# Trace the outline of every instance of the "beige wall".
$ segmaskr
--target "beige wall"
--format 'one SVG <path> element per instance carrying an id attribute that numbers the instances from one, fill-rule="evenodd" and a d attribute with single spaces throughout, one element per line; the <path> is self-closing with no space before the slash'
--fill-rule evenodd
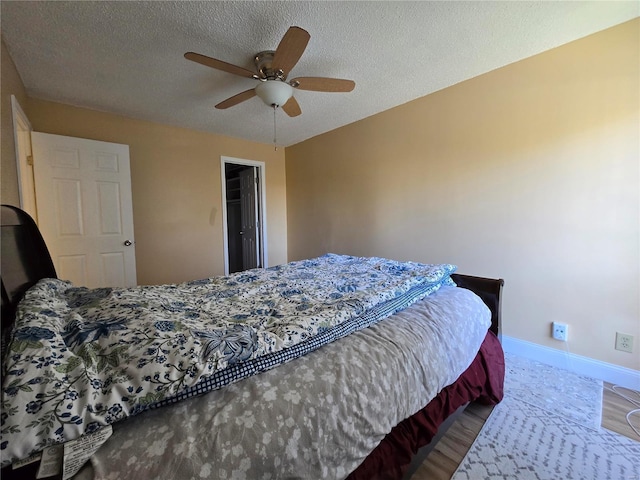
<path id="1" fill-rule="evenodd" d="M 23 110 L 27 111 L 27 97 L 24 86 L 3 40 L 2 39 L 0 55 L 1 60 L 0 71 L 0 94 L 1 98 L 0 107 L 0 156 L 1 160 L 0 173 L 0 203 L 20 206 L 16 167 L 15 147 L 11 101 L 11 95 L 15 96 Z"/>
<path id="2" fill-rule="evenodd" d="M 267 205 L 267 250 L 270 265 L 284 263 L 287 259 L 285 163 L 282 148 L 275 152 L 272 145 L 254 143 L 208 133 L 178 128 L 60 104 L 29 98 L 29 117 L 35 131 L 127 144 L 130 148 L 133 206 L 138 284 L 174 283 L 193 279 L 224 274 L 221 179 L 220 156 L 227 156 L 265 162 Z"/>
<path id="3" fill-rule="evenodd" d="M 505 335 L 640 370 L 639 197 L 640 120 L 639 89 L 639 20 L 633 21 L 500 69 L 286 149 L 289 261 L 330 252 L 381 256 L 435 263 L 457 263 L 461 273 L 505 278 L 503 321 Z M 615 331 L 635 334 L 635 352 L 631 354 L 614 350 Z M 569 323 L 569 342 L 565 344 L 549 338 L 551 321 Z"/>

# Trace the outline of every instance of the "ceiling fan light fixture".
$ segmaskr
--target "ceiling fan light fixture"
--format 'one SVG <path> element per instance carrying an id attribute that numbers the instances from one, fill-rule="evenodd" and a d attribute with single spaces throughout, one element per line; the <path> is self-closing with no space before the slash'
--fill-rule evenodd
<path id="1" fill-rule="evenodd" d="M 276 106 L 280 107 L 286 103 L 293 95 L 293 87 L 283 81 L 277 80 L 268 80 L 260 83 L 255 89 L 257 96 L 261 98 L 266 105 L 271 106 Z"/>

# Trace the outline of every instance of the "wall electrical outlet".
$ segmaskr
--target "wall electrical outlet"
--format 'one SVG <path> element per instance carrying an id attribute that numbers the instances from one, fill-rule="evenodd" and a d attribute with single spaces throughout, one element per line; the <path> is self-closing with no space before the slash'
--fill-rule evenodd
<path id="1" fill-rule="evenodd" d="M 556 322 L 552 322 L 552 338 L 562 341 L 568 341 L 568 325 Z"/>
<path id="2" fill-rule="evenodd" d="M 633 347 L 633 337 L 632 335 L 619 332 L 616 332 L 616 336 L 615 349 L 621 351 L 632 353 Z"/>

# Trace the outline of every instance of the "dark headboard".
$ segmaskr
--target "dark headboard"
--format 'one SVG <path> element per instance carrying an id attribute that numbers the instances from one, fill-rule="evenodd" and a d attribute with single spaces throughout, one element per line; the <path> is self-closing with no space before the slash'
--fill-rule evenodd
<path id="1" fill-rule="evenodd" d="M 501 309 L 501 294 L 504 283 L 504 279 L 494 279 L 453 273 L 451 277 L 458 287 L 465 288 L 472 291 L 481 298 L 490 310 L 492 315 L 491 321 L 492 323 L 490 330 L 497 336 L 500 341 L 502 340 Z"/>
<path id="2" fill-rule="evenodd" d="M 0 271 L 2 300 L 1 310 L 2 336 L 9 332 L 14 320 L 15 308 L 27 289 L 43 278 L 57 278 L 55 269 L 48 250 L 35 222 L 27 213 L 16 207 L 5 205 L 1 205 L 1 253 L 0 257 L 1 265 Z"/>

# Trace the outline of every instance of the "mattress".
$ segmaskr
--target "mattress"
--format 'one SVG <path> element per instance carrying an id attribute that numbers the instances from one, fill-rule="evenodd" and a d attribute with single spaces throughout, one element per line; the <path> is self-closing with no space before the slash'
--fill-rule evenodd
<path id="1" fill-rule="evenodd" d="M 78 479 L 179 479 L 212 478 L 283 479 L 287 478 L 330 479 L 345 478 L 357 468 L 395 426 L 420 410 L 463 373 L 474 360 L 490 326 L 490 312 L 481 300 L 468 290 L 443 285 L 439 290 L 402 311 L 286 364 L 200 396 L 144 413 L 113 425 L 113 434 L 77 475 Z"/>

